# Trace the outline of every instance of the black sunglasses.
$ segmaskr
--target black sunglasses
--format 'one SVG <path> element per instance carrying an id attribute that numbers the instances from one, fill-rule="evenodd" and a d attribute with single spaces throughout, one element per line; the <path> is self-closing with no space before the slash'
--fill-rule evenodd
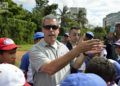
<path id="1" fill-rule="evenodd" d="M 49 30 L 52 28 L 54 30 L 56 30 L 60 27 L 56 25 L 44 25 L 43 28 Z"/>

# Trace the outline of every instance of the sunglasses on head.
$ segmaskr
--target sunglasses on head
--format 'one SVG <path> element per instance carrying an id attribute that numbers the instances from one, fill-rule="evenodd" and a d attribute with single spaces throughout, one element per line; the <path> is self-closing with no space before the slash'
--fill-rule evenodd
<path id="1" fill-rule="evenodd" d="M 54 30 L 56 30 L 60 27 L 56 25 L 44 25 L 43 28 L 49 30 L 52 28 Z"/>

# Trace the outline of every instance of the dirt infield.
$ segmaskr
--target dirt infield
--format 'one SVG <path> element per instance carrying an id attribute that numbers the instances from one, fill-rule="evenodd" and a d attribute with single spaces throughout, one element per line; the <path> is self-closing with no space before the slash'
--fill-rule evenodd
<path id="1" fill-rule="evenodd" d="M 19 64 L 21 60 L 21 58 L 25 53 L 26 51 L 17 51 L 16 56 L 17 56 L 16 61 L 16 65 L 20 65 Z"/>

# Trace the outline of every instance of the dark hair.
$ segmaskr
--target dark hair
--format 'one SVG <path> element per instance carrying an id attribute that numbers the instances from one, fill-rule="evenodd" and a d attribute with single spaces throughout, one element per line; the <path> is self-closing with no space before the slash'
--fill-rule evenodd
<path id="1" fill-rule="evenodd" d="M 74 26 L 70 28 L 70 30 L 74 29 L 79 30 L 80 28 L 81 27 L 76 27 Z"/>
<path id="2" fill-rule="evenodd" d="M 3 54 L 4 50 L 0 50 L 0 54 Z"/>
<path id="3" fill-rule="evenodd" d="M 74 29 L 76 30 L 80 30 L 80 27 L 77 27 L 73 26 L 72 28 L 71 26 L 69 33 Z"/>
<path id="4" fill-rule="evenodd" d="M 96 57 L 96 58 L 91 59 L 86 68 L 85 72 L 88 73 L 94 73 L 102 77 L 106 82 L 110 82 L 114 81 L 116 72 L 114 66 L 110 61 L 105 58 Z"/>
<path id="5" fill-rule="evenodd" d="M 40 37 L 33 40 L 40 40 L 45 37 Z"/>
<path id="6" fill-rule="evenodd" d="M 2 54 L 7 51 L 10 51 L 8 50 L 0 50 L 0 54 Z M 11 49 L 12 50 L 16 50 L 17 48 L 18 47 Z"/>

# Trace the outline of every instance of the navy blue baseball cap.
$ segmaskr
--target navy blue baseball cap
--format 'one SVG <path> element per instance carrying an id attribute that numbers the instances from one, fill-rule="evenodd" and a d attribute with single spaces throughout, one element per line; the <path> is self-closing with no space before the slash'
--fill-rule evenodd
<path id="1" fill-rule="evenodd" d="M 86 31 L 86 36 L 90 39 L 94 38 L 94 36 L 93 32 L 88 31 L 87 33 Z"/>
<path id="2" fill-rule="evenodd" d="M 36 32 L 34 35 L 34 40 L 40 38 L 44 38 L 44 33 L 42 32 Z"/>
<path id="3" fill-rule="evenodd" d="M 69 33 L 65 33 L 64 36 L 69 37 Z"/>
<path id="4" fill-rule="evenodd" d="M 71 74 L 66 77 L 61 83 L 60 86 L 107 86 L 106 82 L 99 76 L 95 74 L 91 73 L 73 73 L 75 74 Z"/>

